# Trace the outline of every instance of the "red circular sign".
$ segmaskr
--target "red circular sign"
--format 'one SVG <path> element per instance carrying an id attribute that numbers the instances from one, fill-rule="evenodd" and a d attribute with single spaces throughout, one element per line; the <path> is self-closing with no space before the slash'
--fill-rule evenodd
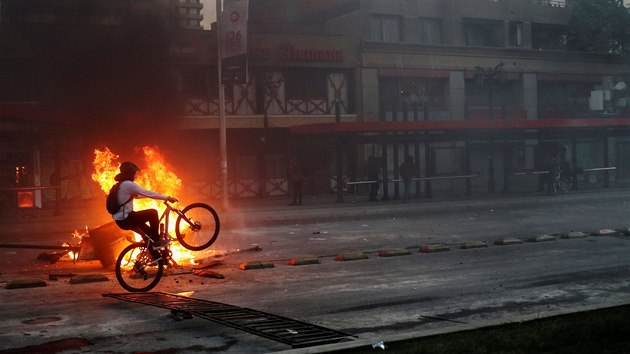
<path id="1" fill-rule="evenodd" d="M 230 18 L 230 22 L 237 22 L 240 18 L 240 16 L 238 12 L 237 11 L 233 11 L 230 15 L 229 20 Z"/>

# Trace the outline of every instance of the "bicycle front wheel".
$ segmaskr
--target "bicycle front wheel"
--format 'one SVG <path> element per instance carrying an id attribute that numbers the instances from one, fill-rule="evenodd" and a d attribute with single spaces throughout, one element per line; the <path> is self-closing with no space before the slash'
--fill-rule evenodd
<path id="1" fill-rule="evenodd" d="M 160 280 L 163 273 L 164 266 L 162 261 L 153 261 L 151 254 L 144 243 L 133 243 L 125 248 L 119 256 L 116 263 L 115 272 L 117 280 L 124 289 L 130 292 L 145 292 L 150 290 L 156 286 Z"/>
<path id="2" fill-rule="evenodd" d="M 220 229 L 220 222 L 217 212 L 209 205 L 202 203 L 193 203 L 184 208 L 181 215 L 177 218 L 175 226 L 176 237 L 181 245 L 190 250 L 197 251 L 205 249 L 214 243 L 218 236 Z"/>

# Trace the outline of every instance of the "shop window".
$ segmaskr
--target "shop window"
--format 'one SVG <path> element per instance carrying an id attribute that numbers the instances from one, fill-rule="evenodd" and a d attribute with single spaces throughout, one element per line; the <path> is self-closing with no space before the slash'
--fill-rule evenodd
<path id="1" fill-rule="evenodd" d="M 433 155 L 433 160 L 435 175 L 454 175 L 461 174 L 464 170 L 464 152 L 462 147 L 445 147 L 443 148 L 436 148 L 432 149 Z"/>
<path id="2" fill-rule="evenodd" d="M 398 42 L 402 41 L 401 30 L 401 24 L 402 22 L 401 17 L 389 15 L 372 15 L 370 18 L 370 39 L 375 41 L 390 42 Z"/>
<path id="3" fill-rule="evenodd" d="M 630 179 L 630 142 L 617 142 L 617 159 L 616 164 L 617 168 L 616 173 L 616 177 L 619 179 Z"/>
<path id="4" fill-rule="evenodd" d="M 298 100 L 321 99 L 325 100 L 327 97 L 326 72 L 319 70 L 291 70 L 286 73 L 285 90 L 287 99 Z"/>
<path id="5" fill-rule="evenodd" d="M 442 37 L 441 33 L 442 29 L 442 24 L 441 19 L 431 18 L 418 18 L 418 42 L 425 44 L 442 44 Z"/>
<path id="6" fill-rule="evenodd" d="M 463 28 L 465 44 L 468 46 L 495 47 L 504 47 L 504 37 L 503 22 L 494 20 L 466 19 L 463 22 Z"/>
<path id="7" fill-rule="evenodd" d="M 532 46 L 534 49 L 563 50 L 567 48 L 567 26 L 546 24 L 542 24 L 532 23 Z"/>
<path id="8" fill-rule="evenodd" d="M 240 180 L 255 180 L 258 175 L 258 163 L 255 155 L 251 155 L 247 156 L 236 156 L 234 159 L 233 167 L 230 172 L 232 173 L 232 178 Z"/>
<path id="9" fill-rule="evenodd" d="M 209 93 L 213 96 L 218 96 L 218 87 L 209 87 L 207 74 L 203 70 L 195 69 L 189 69 L 182 72 L 182 88 L 183 92 L 186 97 L 206 97 Z"/>
<path id="10" fill-rule="evenodd" d="M 217 74 L 216 69 L 195 69 L 191 68 L 182 70 L 181 74 L 182 82 L 181 84 L 182 88 L 182 92 L 185 98 L 202 97 L 208 97 L 216 99 L 219 97 Z M 231 85 L 225 85 L 224 93 L 227 101 L 233 101 L 233 92 Z"/>
<path id="11" fill-rule="evenodd" d="M 266 155 L 265 158 L 266 162 L 265 167 L 266 165 L 266 174 L 267 178 L 286 178 L 287 159 L 285 155 Z"/>

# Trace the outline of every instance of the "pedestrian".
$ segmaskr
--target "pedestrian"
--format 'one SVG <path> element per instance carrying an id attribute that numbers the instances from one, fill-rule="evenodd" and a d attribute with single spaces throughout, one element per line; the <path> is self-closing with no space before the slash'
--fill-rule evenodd
<path id="1" fill-rule="evenodd" d="M 120 184 L 117 191 L 117 200 L 118 210 L 112 214 L 112 218 L 121 229 L 135 231 L 139 229 L 153 241 L 152 251 L 165 247 L 171 241 L 167 240 L 161 240 L 159 233 L 159 219 L 157 210 L 153 209 L 147 209 L 138 211 L 134 211 L 133 202 L 135 198 L 147 197 L 152 199 L 163 200 L 173 203 L 178 201 L 176 198 L 144 189 L 134 182 L 135 176 L 140 169 L 132 162 L 123 162 L 119 168 L 120 173 L 115 176 L 114 180 Z"/>
<path id="2" fill-rule="evenodd" d="M 303 194 L 303 190 L 304 174 L 303 165 L 301 159 L 296 155 L 292 155 L 289 159 L 287 170 L 287 175 L 289 183 L 289 187 L 292 193 L 292 202 L 288 205 L 302 205 Z"/>
<path id="3" fill-rule="evenodd" d="M 403 201 L 406 202 L 411 198 L 411 186 L 413 178 L 416 174 L 416 170 L 413 156 L 407 155 L 404 162 L 400 165 L 399 169 L 399 173 L 402 179 L 404 188 L 404 192 Z"/>
<path id="4" fill-rule="evenodd" d="M 376 201 L 377 197 L 380 187 L 380 167 L 377 159 L 372 155 L 368 159 L 366 166 L 366 176 L 369 181 L 373 181 L 369 185 L 370 189 L 369 190 L 369 201 Z"/>

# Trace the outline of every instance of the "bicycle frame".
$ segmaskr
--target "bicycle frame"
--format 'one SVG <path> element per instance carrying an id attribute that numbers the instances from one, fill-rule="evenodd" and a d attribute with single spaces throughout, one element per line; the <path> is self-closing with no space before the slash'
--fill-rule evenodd
<path id="1" fill-rule="evenodd" d="M 159 229 L 160 236 L 164 238 L 167 234 L 169 229 L 169 216 L 171 212 L 173 212 L 188 224 L 192 228 L 196 227 L 185 214 L 181 210 L 170 205 L 168 201 L 164 201 L 164 204 L 166 207 L 163 212 L 159 219 L 160 227 L 160 231 Z"/>

